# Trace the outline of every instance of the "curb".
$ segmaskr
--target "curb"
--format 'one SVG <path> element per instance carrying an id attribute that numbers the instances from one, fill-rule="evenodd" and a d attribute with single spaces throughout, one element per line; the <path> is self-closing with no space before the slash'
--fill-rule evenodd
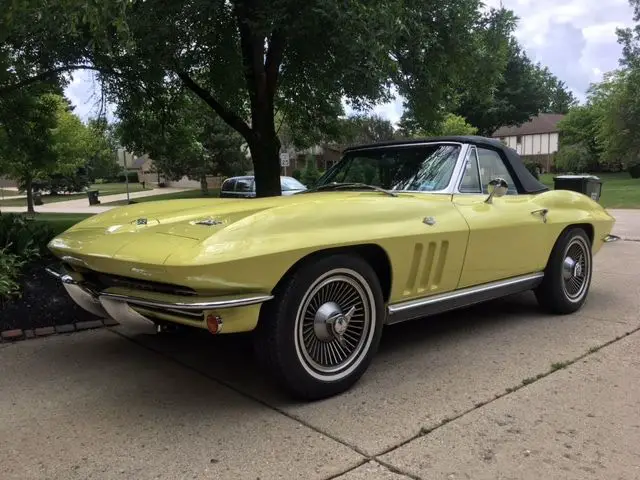
<path id="1" fill-rule="evenodd" d="M 42 327 L 33 329 L 17 329 L 7 330 L 0 332 L 0 343 L 12 343 L 17 341 L 38 338 L 55 335 L 66 334 L 83 331 L 107 327 L 119 326 L 119 322 L 109 318 L 99 319 L 46 327 Z"/>

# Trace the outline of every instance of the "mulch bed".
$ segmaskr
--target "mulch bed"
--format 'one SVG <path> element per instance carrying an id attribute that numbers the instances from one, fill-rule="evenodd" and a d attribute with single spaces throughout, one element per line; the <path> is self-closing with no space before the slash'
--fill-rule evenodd
<path id="1" fill-rule="evenodd" d="M 62 333 L 89 328 L 94 328 L 105 325 L 102 319 L 86 311 L 75 304 L 59 281 L 44 270 L 45 266 L 56 261 L 52 258 L 41 258 L 25 267 L 22 279 L 22 296 L 9 300 L 0 305 L 0 330 L 5 341 L 13 336 L 22 338 L 34 336 L 31 332 L 35 332 L 35 336 L 54 333 Z M 23 333 L 21 335 L 17 333 L 20 329 Z"/>

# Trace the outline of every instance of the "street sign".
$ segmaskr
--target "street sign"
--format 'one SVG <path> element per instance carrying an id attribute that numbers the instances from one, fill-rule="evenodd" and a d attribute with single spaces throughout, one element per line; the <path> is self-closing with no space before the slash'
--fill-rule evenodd
<path id="1" fill-rule="evenodd" d="M 280 163 L 281 167 L 288 167 L 290 164 L 289 153 L 284 152 L 286 153 L 280 153 Z"/>

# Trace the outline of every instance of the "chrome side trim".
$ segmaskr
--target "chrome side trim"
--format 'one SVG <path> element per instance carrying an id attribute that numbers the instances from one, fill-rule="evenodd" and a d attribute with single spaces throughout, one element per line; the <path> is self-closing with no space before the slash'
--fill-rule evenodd
<path id="1" fill-rule="evenodd" d="M 436 314 L 472 305 L 478 303 L 529 290 L 538 286 L 544 276 L 543 271 L 531 274 L 520 276 L 445 293 L 389 305 L 386 324 L 392 324 Z"/>
<path id="2" fill-rule="evenodd" d="M 621 240 L 621 237 L 614 235 L 608 234 L 610 235 L 606 235 L 603 239 L 604 242 L 607 243 L 616 241 Z"/>
<path id="3" fill-rule="evenodd" d="M 205 298 L 194 297 L 194 302 L 189 302 L 181 300 L 169 301 L 146 299 L 135 296 L 104 292 L 99 295 L 101 301 L 104 298 L 131 304 L 155 308 L 166 309 L 195 310 L 207 310 L 240 307 L 260 304 L 273 299 L 272 295 L 249 296 L 247 297 L 223 299 L 219 297 Z"/>

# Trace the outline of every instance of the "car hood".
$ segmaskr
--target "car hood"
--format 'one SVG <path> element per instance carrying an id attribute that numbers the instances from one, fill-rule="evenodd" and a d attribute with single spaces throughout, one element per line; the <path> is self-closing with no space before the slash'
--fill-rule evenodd
<path id="1" fill-rule="evenodd" d="M 404 216 L 426 215 L 441 202 L 450 202 L 447 196 L 433 195 L 434 202 L 425 202 L 424 195 L 419 199 L 413 194 L 400 194 L 395 198 L 376 192 L 323 192 L 252 199 L 227 199 L 221 198 L 155 201 L 120 207 L 89 218 L 77 224 L 51 241 L 48 247 L 58 256 L 98 257 L 150 264 L 164 264 L 170 259 L 181 264 L 203 261 L 202 256 L 224 258 L 231 253 L 236 256 L 242 251 L 246 256 L 265 248 L 265 244 L 278 244 L 281 248 L 300 243 L 295 234 L 313 236 L 336 228 L 371 229 L 390 221 L 402 221 Z"/>

